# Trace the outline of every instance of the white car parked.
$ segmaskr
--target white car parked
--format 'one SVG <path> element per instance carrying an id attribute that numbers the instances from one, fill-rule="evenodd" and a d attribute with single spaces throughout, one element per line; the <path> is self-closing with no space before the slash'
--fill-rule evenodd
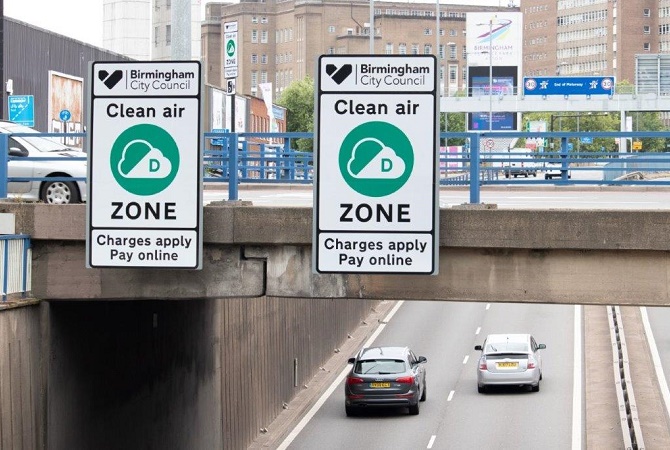
<path id="1" fill-rule="evenodd" d="M 86 158 L 86 153 L 80 150 L 68 147 L 60 143 L 56 139 L 42 136 L 9 136 L 9 146 L 8 177 L 13 178 L 26 178 L 21 181 L 9 181 L 7 187 L 8 197 L 13 198 L 57 204 L 63 204 L 85 202 L 87 193 L 85 181 L 64 181 L 63 178 L 87 178 L 87 160 L 76 160 L 72 157 Z M 5 134 L 22 133 L 37 133 L 39 132 L 29 127 L 6 121 L 0 121 L 0 132 Z M 59 178 L 62 180 L 35 180 L 30 178 Z M 41 161 L 37 158 L 59 158 L 56 160 L 47 160 Z M 28 157 L 32 159 L 23 159 Z"/>

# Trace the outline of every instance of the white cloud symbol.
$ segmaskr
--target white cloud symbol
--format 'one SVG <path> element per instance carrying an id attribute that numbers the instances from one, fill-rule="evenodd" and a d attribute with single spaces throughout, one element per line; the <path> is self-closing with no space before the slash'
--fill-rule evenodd
<path id="1" fill-rule="evenodd" d="M 119 161 L 118 168 L 120 174 L 127 178 L 165 178 L 171 173 L 172 169 L 171 161 L 163 155 L 159 149 L 153 148 L 149 142 L 138 139 L 130 142 L 124 147 L 121 160 Z M 138 149 L 137 147 L 147 146 L 150 150 L 146 154 L 134 167 L 130 168 L 127 173 L 123 171 L 123 166 L 127 153 L 140 151 L 144 152 L 144 148 Z"/>
<path id="2" fill-rule="evenodd" d="M 401 177 L 405 171 L 405 163 L 403 159 L 397 156 L 396 152 L 391 148 L 386 146 L 380 141 L 374 138 L 365 138 L 358 142 L 354 148 L 350 159 L 347 166 L 347 170 L 352 177 L 360 179 L 395 179 Z M 366 142 L 375 142 L 382 148 L 372 160 L 356 174 L 351 169 L 351 164 L 355 161 L 357 150 L 359 150 L 359 146 Z"/>

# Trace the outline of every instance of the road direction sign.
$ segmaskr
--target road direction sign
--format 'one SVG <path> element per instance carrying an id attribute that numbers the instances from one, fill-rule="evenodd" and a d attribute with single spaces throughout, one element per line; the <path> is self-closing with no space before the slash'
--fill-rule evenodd
<path id="1" fill-rule="evenodd" d="M 316 163 L 313 255 L 313 269 L 319 273 L 367 273 L 436 274 L 438 269 L 438 180 L 436 60 L 434 56 L 368 55 L 324 55 L 319 58 L 315 165 Z"/>
<path id="2" fill-rule="evenodd" d="M 34 118 L 34 95 L 8 95 L 8 117 L 10 121 L 23 125 L 31 127 L 35 127 Z"/>
<path id="3" fill-rule="evenodd" d="M 615 78 L 610 76 L 568 77 L 562 77 L 548 76 L 546 77 L 524 77 L 524 87 L 523 92 L 525 96 L 534 95 L 609 95 L 613 95 L 615 86 Z"/>
<path id="4" fill-rule="evenodd" d="M 89 67 L 89 79 L 93 80 L 88 93 L 90 104 L 87 120 L 90 132 L 88 155 L 87 249 L 87 267 L 200 269 L 202 265 L 202 156 L 200 139 L 201 115 L 201 69 L 198 61 L 162 61 L 158 62 L 93 62 Z"/>
<path id="5" fill-rule="evenodd" d="M 238 53 L 237 36 L 238 34 L 237 21 L 224 23 L 224 74 L 225 78 L 236 78 L 238 75 Z"/>

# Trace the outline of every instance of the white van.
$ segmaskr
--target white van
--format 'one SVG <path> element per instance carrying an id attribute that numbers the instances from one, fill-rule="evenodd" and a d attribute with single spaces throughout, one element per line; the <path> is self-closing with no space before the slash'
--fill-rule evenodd
<path id="1" fill-rule="evenodd" d="M 503 168 L 505 178 L 521 176 L 527 177 L 530 176 L 537 177 L 537 164 L 533 155 L 532 149 L 522 148 L 513 148 L 508 150 L 509 156 L 509 160 L 502 163 L 502 170 Z"/>

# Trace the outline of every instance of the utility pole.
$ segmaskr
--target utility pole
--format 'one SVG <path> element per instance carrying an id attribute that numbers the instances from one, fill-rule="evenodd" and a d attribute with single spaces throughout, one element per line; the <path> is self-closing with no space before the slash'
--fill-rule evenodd
<path id="1" fill-rule="evenodd" d="M 0 119 L 4 118 L 5 97 L 4 93 L 5 89 L 4 84 L 4 0 L 0 0 L 0 82 L 3 85 L 1 90 L 0 97 Z"/>

